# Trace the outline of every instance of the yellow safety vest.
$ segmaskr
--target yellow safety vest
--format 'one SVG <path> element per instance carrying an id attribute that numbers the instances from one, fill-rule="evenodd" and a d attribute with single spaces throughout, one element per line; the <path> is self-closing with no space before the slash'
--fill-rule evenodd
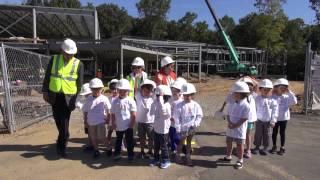
<path id="1" fill-rule="evenodd" d="M 65 66 L 64 62 L 63 55 L 54 55 L 53 60 L 51 71 L 50 81 L 49 86 L 49 90 L 53 92 L 58 93 L 60 92 L 66 94 L 70 94 L 72 95 L 77 93 L 77 88 L 76 81 L 78 77 L 77 73 L 80 60 L 77 59 L 73 57 Z"/>

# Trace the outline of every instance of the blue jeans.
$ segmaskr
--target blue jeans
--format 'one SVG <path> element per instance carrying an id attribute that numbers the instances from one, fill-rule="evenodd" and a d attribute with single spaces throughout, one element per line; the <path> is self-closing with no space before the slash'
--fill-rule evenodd
<path id="1" fill-rule="evenodd" d="M 171 149 L 171 151 L 175 151 L 176 150 L 178 145 L 180 141 L 180 139 L 177 133 L 176 132 L 176 128 L 172 127 L 170 127 L 169 131 L 169 135 L 170 141 L 169 139 L 168 147 L 172 148 Z"/>

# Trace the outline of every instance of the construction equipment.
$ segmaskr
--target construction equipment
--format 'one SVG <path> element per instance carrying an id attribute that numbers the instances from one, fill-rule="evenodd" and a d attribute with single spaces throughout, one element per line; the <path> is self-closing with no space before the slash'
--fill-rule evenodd
<path id="1" fill-rule="evenodd" d="M 208 7 L 213 17 L 218 28 L 219 33 L 222 35 L 223 39 L 225 44 L 228 48 L 230 55 L 231 62 L 227 64 L 226 63 L 225 69 L 220 73 L 227 75 L 251 75 L 249 76 L 257 75 L 258 73 L 256 67 L 252 66 L 248 66 L 239 62 L 239 56 L 236 50 L 233 45 L 231 40 L 224 30 L 217 17 L 211 4 L 209 0 L 205 0 Z"/>

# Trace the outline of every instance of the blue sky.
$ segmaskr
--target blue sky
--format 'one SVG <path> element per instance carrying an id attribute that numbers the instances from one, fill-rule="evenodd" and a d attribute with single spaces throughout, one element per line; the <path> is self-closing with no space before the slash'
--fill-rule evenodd
<path id="1" fill-rule="evenodd" d="M 205 4 L 204 0 L 171 0 L 171 8 L 168 15 L 168 19 L 178 19 L 182 17 L 187 11 L 191 11 L 197 13 L 198 17 L 197 21 L 201 21 L 205 20 L 213 28 L 213 20 Z M 211 0 L 211 1 L 218 16 L 219 17 L 226 15 L 230 16 L 234 18 L 237 23 L 239 18 L 243 17 L 251 12 L 257 11 L 256 10 L 253 5 L 255 0 Z M 303 18 L 306 24 L 313 24 L 315 19 L 315 12 L 310 9 L 309 6 L 308 0 L 287 0 L 288 2 L 284 6 L 284 10 L 286 14 L 290 19 L 299 18 Z M 80 0 L 83 5 L 88 2 L 92 2 L 95 6 L 102 3 L 114 3 L 119 5 L 125 7 L 130 15 L 137 17 L 138 15 L 137 9 L 135 5 L 139 0 Z M 0 4 L 19 4 L 22 0 L 0 0 Z"/>

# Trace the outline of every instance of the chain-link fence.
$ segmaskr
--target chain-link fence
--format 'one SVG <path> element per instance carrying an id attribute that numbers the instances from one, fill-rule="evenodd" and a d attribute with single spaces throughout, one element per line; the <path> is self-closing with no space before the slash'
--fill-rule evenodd
<path id="1" fill-rule="evenodd" d="M 45 70 L 51 57 L 24 50 L 4 45 L 1 45 L 1 50 L 0 54 L 1 58 L 1 80 L 0 84 L 1 100 L 2 124 L 2 129 L 6 129 L 12 132 L 30 125 L 43 119 L 51 115 L 51 108 L 42 98 L 42 84 L 45 73 Z"/>
<path id="2" fill-rule="evenodd" d="M 309 43 L 307 48 L 306 55 L 305 73 L 304 86 L 305 91 L 304 94 L 304 110 L 306 114 L 312 111 L 320 111 L 320 55 L 319 55 L 315 52 L 311 50 L 311 43 Z"/>

